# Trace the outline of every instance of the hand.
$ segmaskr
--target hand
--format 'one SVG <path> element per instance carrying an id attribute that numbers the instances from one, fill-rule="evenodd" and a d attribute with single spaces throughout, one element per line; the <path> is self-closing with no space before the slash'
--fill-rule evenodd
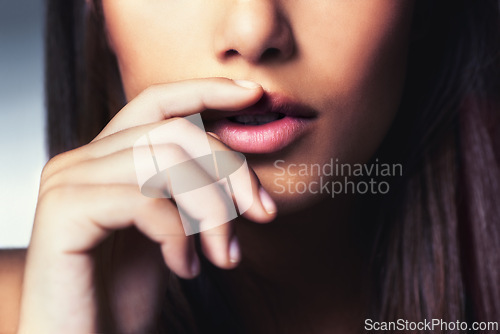
<path id="1" fill-rule="evenodd" d="M 48 162 L 43 171 L 31 243 L 29 248 L 23 292 L 19 333 L 94 333 L 104 328 L 121 333 L 145 333 L 155 323 L 164 294 L 166 278 L 171 271 L 183 278 L 191 278 L 199 274 L 200 266 L 192 238 L 185 235 L 176 205 L 172 200 L 148 198 L 140 193 L 133 158 L 134 143 L 143 135 L 151 130 L 174 120 L 182 127 L 174 141 L 155 146 L 155 152 L 165 157 L 189 159 L 191 148 L 202 131 L 187 121 L 177 118 L 201 112 L 207 109 L 224 110 L 240 110 L 257 102 L 263 93 L 260 87 L 246 88 L 229 79 L 201 79 L 154 86 L 147 89 L 123 108 L 91 143 L 55 157 Z M 231 222 L 200 233 L 200 238 L 204 255 L 215 265 L 221 268 L 233 268 L 241 258 Z M 261 223 L 272 221 L 274 217 L 266 211 L 259 196 L 260 192 L 258 178 L 251 172 L 252 191 L 244 196 L 252 196 L 252 206 L 243 215 L 248 219 Z M 214 190 L 210 195 L 217 203 L 213 209 L 225 211 L 227 206 L 220 192 Z M 213 137 L 209 137 L 210 145 L 217 150 L 229 150 L 226 146 Z M 192 173 L 210 177 L 202 165 L 194 165 Z M 193 207 L 181 207 L 189 214 Z"/>

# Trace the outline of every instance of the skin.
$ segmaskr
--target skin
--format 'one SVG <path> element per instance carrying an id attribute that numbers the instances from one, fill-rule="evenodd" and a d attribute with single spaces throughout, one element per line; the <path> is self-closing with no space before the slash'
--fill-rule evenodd
<path id="1" fill-rule="evenodd" d="M 169 271 L 189 279 L 198 273 L 192 239 L 184 236 L 175 205 L 170 200 L 146 198 L 138 190 L 132 158 L 132 147 L 137 139 L 154 128 L 180 117 L 208 110 L 240 110 L 257 102 L 265 91 L 280 92 L 318 111 L 313 129 L 291 147 L 275 154 L 251 156 L 253 206 L 243 217 L 201 234 L 203 255 L 220 269 L 216 278 L 224 282 L 233 307 L 238 311 L 249 332 L 265 332 L 272 328 L 279 332 L 347 333 L 360 331 L 368 295 L 356 242 L 349 237 L 350 197 L 340 197 L 334 201 L 317 195 L 276 194 L 274 160 L 281 159 L 288 163 L 326 163 L 333 157 L 345 162 L 365 162 L 371 158 L 389 128 L 397 110 L 403 85 L 413 1 L 377 0 L 332 1 L 328 0 L 283 0 L 163 1 L 103 0 L 108 40 L 117 57 L 128 104 L 90 144 L 53 158 L 44 169 L 32 241 L 28 254 L 19 333 L 94 332 L 98 330 L 128 333 L 147 333 L 158 312 Z M 184 146 L 165 143 L 164 154 L 185 154 Z M 240 86 L 230 79 L 249 79 L 259 85 L 249 88 Z M 315 182 L 317 176 L 286 176 L 293 181 Z M 230 150 L 215 138 L 209 137 L 212 147 Z M 179 133 L 180 142 L 190 142 L 189 134 Z M 273 200 L 258 196 L 264 188 Z"/>
<path id="2" fill-rule="evenodd" d="M 263 184 L 280 206 L 280 212 L 301 208 L 320 198 L 316 195 L 276 194 L 280 189 L 274 183 L 276 170 L 273 166 L 274 160 L 281 159 L 289 163 L 326 163 L 333 157 L 347 163 L 365 162 L 371 157 L 383 138 L 394 117 L 403 85 L 406 48 L 412 5 L 411 1 L 378 0 L 374 1 L 284 1 L 156 1 L 138 4 L 135 0 L 103 0 L 103 6 L 110 44 L 117 57 L 127 99 L 132 99 L 151 84 L 169 82 L 193 78 L 224 77 L 256 81 L 267 91 L 283 93 L 319 112 L 312 132 L 287 152 L 264 156 L 252 157 L 252 165 Z M 277 48 L 281 52 L 269 57 L 263 56 L 268 48 Z M 292 181 L 318 181 L 311 177 L 303 178 Z M 235 49 L 239 54 L 226 52 Z"/>

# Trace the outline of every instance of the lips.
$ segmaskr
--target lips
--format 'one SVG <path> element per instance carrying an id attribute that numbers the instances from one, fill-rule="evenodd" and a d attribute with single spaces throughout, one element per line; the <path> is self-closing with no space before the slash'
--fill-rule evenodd
<path id="1" fill-rule="evenodd" d="M 217 134 L 225 144 L 234 150 L 244 153 L 272 153 L 282 150 L 304 136 L 312 129 L 311 125 L 317 116 L 317 112 L 309 107 L 299 103 L 283 95 L 275 93 L 266 93 L 256 104 L 243 110 L 230 112 L 222 111 L 208 110 L 202 114 L 206 130 Z"/>

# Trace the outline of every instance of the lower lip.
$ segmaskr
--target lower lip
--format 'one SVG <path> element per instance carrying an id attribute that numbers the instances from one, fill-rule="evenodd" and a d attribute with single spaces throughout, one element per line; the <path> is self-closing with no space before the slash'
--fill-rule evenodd
<path id="1" fill-rule="evenodd" d="M 311 120 L 305 118 L 287 117 L 268 123 L 260 125 L 245 125 L 233 122 L 226 119 L 216 121 L 211 124 L 210 130 L 219 136 L 222 142 L 234 150 L 244 153 L 271 153 L 276 152 L 285 148 L 304 135 Z"/>

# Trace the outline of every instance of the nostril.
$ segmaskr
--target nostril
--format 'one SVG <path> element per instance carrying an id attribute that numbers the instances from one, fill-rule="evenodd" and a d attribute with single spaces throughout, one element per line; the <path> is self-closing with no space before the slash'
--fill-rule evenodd
<path id="1" fill-rule="evenodd" d="M 270 47 L 272 48 L 268 48 L 254 61 L 271 62 L 277 60 L 284 56 L 284 54 L 280 48 Z M 240 55 L 245 54 L 247 53 L 242 53 L 236 49 L 227 49 L 223 54 L 225 59 L 228 59 L 237 56 L 242 56 Z"/>
<path id="2" fill-rule="evenodd" d="M 240 53 L 236 50 L 232 49 L 228 50 L 225 53 L 226 58 L 230 58 L 230 57 L 238 55 Z"/>
<path id="3" fill-rule="evenodd" d="M 273 59 L 278 58 L 281 53 L 281 51 L 277 48 L 269 48 L 265 50 L 266 51 L 262 54 L 261 59 L 263 61 L 271 60 Z"/>

